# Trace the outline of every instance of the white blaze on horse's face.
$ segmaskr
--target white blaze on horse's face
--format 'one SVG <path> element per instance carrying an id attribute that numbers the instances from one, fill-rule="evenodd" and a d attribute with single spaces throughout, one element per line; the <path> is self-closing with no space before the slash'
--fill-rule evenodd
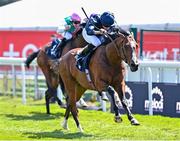
<path id="1" fill-rule="evenodd" d="M 131 38 L 129 44 L 130 42 L 130 46 L 132 51 L 131 54 L 132 52 L 131 56 L 131 60 L 129 65 L 131 70 L 131 71 L 135 72 L 133 71 L 137 71 L 139 63 L 138 64 L 138 59 L 136 54 L 137 44 L 133 37 L 133 36 L 129 38 Z"/>
<path id="2" fill-rule="evenodd" d="M 132 41 L 130 43 L 132 50 L 132 59 L 135 63 L 139 63 L 138 62 L 136 54 L 136 50 L 137 46 L 136 42 Z"/>

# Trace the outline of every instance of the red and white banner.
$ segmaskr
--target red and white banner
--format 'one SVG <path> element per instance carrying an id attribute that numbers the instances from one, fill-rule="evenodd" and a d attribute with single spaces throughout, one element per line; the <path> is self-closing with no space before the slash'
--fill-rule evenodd
<path id="1" fill-rule="evenodd" d="M 145 31 L 143 35 L 143 57 L 144 59 L 148 59 L 153 60 L 151 59 L 164 60 L 176 60 L 180 61 L 180 32 L 158 31 Z M 140 40 L 140 37 L 139 38 Z"/>
<path id="2" fill-rule="evenodd" d="M 50 41 L 50 36 L 53 34 L 55 34 L 55 31 L 23 31 L 19 30 L 21 31 L 0 31 L 0 57 L 27 57 L 27 55 L 33 51 L 35 51 L 39 48 L 43 46 L 48 42 Z"/>
<path id="3" fill-rule="evenodd" d="M 0 57 L 27 57 L 27 55 L 33 51 L 35 51 L 39 48 L 43 46 L 48 42 L 50 41 L 50 36 L 56 32 L 54 31 L 38 31 L 18 30 L 14 31 L 8 30 L 6 31 L 0 31 Z M 180 60 L 180 32 L 151 32 L 147 31 L 149 32 L 144 32 L 143 39 L 143 58 L 146 59 L 170 60 Z M 138 40 L 140 39 L 139 32 L 138 34 Z"/>

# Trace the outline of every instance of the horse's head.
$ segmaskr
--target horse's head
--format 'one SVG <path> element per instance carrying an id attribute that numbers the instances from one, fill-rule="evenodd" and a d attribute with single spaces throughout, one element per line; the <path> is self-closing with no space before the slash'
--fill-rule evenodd
<path id="1" fill-rule="evenodd" d="M 123 61 L 127 63 L 129 66 L 131 70 L 132 72 L 133 70 L 133 72 L 138 70 L 139 62 L 138 64 L 137 51 L 138 45 L 134 38 L 133 34 L 125 35 L 120 33 L 119 37 L 117 38 L 121 38 L 117 40 L 117 45 L 119 46 L 117 46 L 119 53 L 119 54 Z"/>

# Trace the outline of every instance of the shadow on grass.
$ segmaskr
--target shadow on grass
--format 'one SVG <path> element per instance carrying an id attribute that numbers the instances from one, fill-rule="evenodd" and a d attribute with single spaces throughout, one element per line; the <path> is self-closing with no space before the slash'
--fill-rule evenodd
<path id="1" fill-rule="evenodd" d="M 38 102 L 38 100 L 34 100 L 36 101 L 33 103 L 27 104 L 30 106 L 45 106 L 47 104 L 43 102 L 44 103 L 37 103 L 35 102 L 37 101 Z M 58 103 L 56 102 L 51 102 L 48 104 L 53 105 L 58 105 Z M 61 108 L 60 106 L 59 108 Z"/>
<path id="2" fill-rule="evenodd" d="M 51 114 L 49 115 L 45 113 L 35 112 L 30 112 L 29 115 L 20 115 L 8 114 L 4 115 L 8 118 L 11 118 L 13 120 L 34 120 L 38 121 L 36 120 L 42 120 L 40 121 L 45 120 L 50 120 L 62 117 L 64 117 L 64 114 L 62 113 L 57 113 Z"/>
<path id="3" fill-rule="evenodd" d="M 34 104 L 30 103 L 32 104 L 28 104 L 28 106 L 45 106 L 45 103 L 32 103 Z M 53 104 L 54 104 L 54 103 L 53 102 Z"/>
<path id="4" fill-rule="evenodd" d="M 52 132 L 37 132 L 39 133 L 29 132 L 23 133 L 24 135 L 28 135 L 28 138 L 35 139 L 45 138 L 49 138 L 64 139 L 73 139 L 85 137 L 93 137 L 93 135 L 84 133 L 77 132 L 75 133 L 71 133 L 65 132 L 65 133 L 61 130 L 56 130 Z"/>

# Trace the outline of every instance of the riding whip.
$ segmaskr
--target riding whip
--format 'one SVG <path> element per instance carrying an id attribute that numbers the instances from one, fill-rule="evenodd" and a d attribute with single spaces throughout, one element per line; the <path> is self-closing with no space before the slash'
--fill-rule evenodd
<path id="1" fill-rule="evenodd" d="M 81 8 L 87 19 L 89 19 L 89 18 L 83 7 L 81 7 Z"/>

